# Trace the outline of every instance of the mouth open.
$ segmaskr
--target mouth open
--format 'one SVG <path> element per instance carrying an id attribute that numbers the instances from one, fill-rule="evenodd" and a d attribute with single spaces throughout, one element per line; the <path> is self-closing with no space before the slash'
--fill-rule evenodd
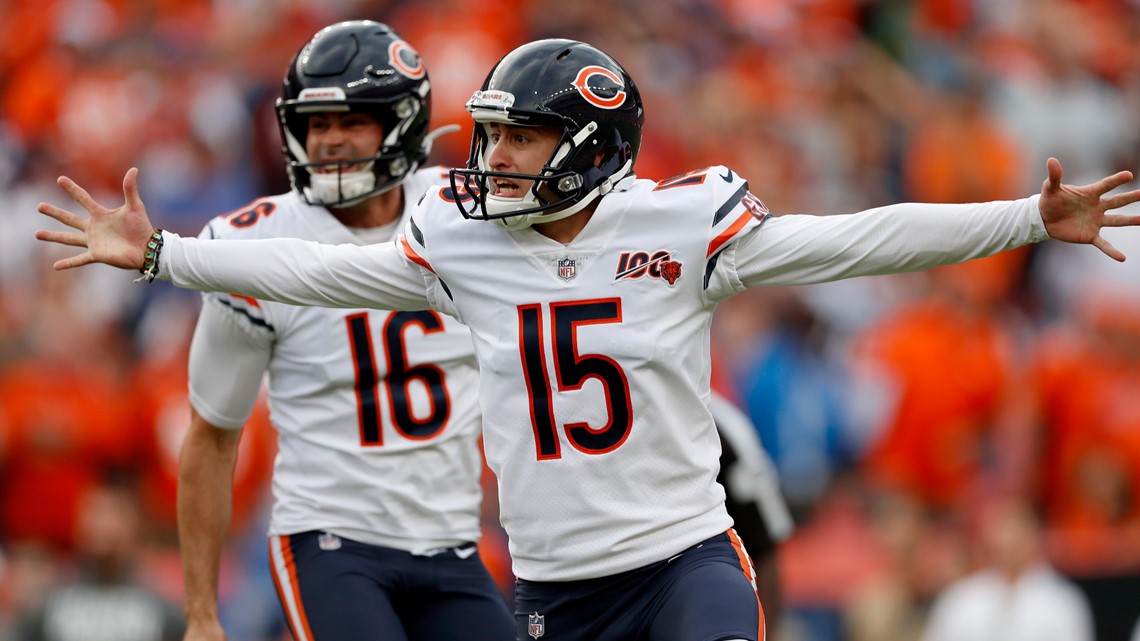
<path id="1" fill-rule="evenodd" d="M 493 195 L 508 198 L 521 198 L 523 194 L 523 190 L 517 182 L 503 178 L 493 178 Z"/>

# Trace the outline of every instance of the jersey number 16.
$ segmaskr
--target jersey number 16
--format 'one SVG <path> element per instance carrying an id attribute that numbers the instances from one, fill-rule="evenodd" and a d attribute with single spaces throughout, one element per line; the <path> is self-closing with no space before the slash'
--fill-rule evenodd
<path id="1" fill-rule="evenodd" d="M 403 334 L 409 326 L 418 325 L 425 335 L 445 330 L 442 319 L 433 311 L 415 312 L 394 312 L 388 315 L 382 330 L 383 352 L 387 360 L 387 375 L 383 381 L 391 406 L 391 420 L 396 430 L 405 437 L 414 440 L 426 440 L 438 435 L 444 427 L 450 412 L 450 402 L 443 371 L 434 365 L 409 366 Z M 378 374 L 368 312 L 346 315 L 346 323 L 355 372 L 355 385 L 361 441 L 362 446 L 382 446 L 383 440 Z M 411 411 L 411 384 L 418 382 L 426 389 L 430 405 L 430 412 L 426 417 L 418 418 Z"/>

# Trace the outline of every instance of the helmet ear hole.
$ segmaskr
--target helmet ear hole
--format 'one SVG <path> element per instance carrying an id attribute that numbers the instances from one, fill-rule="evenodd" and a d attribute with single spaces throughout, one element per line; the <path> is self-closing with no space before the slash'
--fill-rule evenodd
<path id="1" fill-rule="evenodd" d="M 628 142 L 623 142 L 619 149 L 620 159 L 622 163 L 629 160 L 632 160 L 633 156 L 633 152 L 631 146 Z"/>

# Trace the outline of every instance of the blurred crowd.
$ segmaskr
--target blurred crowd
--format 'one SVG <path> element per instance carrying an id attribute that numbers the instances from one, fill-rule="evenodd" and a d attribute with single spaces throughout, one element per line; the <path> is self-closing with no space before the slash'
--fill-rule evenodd
<path id="1" fill-rule="evenodd" d="M 121 202 L 121 179 L 128 166 L 139 166 L 141 190 L 157 226 L 195 235 L 209 218 L 288 187 L 273 107 L 290 56 L 319 28 L 341 19 L 368 18 L 387 22 L 423 54 L 433 81 L 433 127 L 456 123 L 462 130 L 438 140 L 431 160 L 451 167 L 466 163 L 470 126 L 462 105 L 500 55 L 531 38 L 568 37 L 589 41 L 621 60 L 641 87 L 648 119 L 637 174 L 655 180 L 718 163 L 734 168 L 774 213 L 837 214 L 901 201 L 964 202 L 1020 198 L 1039 192 L 1048 155 L 1062 160 L 1066 182 L 1081 184 L 1123 169 L 1140 170 L 1140 0 L 239 0 L 0 0 L 0 639 L 173 638 L 181 587 L 174 514 L 178 449 L 187 423 L 186 356 L 199 298 L 161 284 L 144 286 L 109 268 L 54 274 L 50 262 L 66 252 L 33 241 L 38 201 L 70 204 L 53 181 L 66 173 L 108 205 Z M 771 637 L 780 641 L 880 641 L 963 638 L 938 632 L 964 582 L 987 570 L 1015 585 L 1027 570 L 1050 572 L 1063 612 L 1100 641 L 1127 641 L 1140 614 L 1140 266 L 1140 232 L 1105 233 L 1131 260 L 1119 265 L 1091 248 L 1048 243 L 926 273 L 870 278 L 809 287 L 753 289 L 721 306 L 713 331 L 719 384 L 750 414 L 778 468 L 798 529 L 779 553 L 786 615 Z M 265 566 L 264 522 L 274 437 L 263 405 L 242 439 L 232 544 L 222 572 L 223 613 L 233 641 L 267 641 L 285 634 Z M 69 636 L 48 630 L 52 614 L 84 587 L 143 591 L 133 606 L 162 636 Z M 509 592 L 509 568 L 491 504 L 484 553 Z M 92 500 L 107 506 L 109 524 L 88 517 Z"/>

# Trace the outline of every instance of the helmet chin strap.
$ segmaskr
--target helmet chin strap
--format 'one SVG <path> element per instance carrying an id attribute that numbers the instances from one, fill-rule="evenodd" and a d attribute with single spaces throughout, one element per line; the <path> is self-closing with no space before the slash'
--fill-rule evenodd
<path id="1" fill-rule="evenodd" d="M 310 183 L 307 190 L 316 204 L 340 207 L 353 205 L 363 200 L 375 186 L 376 176 L 371 170 L 375 161 L 370 161 L 362 170 L 348 173 L 339 171 L 334 174 L 326 174 L 316 173 L 308 169 Z M 306 164 L 310 161 L 304 148 L 292 133 L 286 130 L 285 139 L 290 151 L 300 164 Z"/>
<path id="2" fill-rule="evenodd" d="M 526 214 L 492 219 L 492 221 L 509 230 L 519 230 L 538 224 L 557 221 L 568 217 L 581 211 L 596 199 L 612 191 L 615 185 L 629 173 L 632 167 L 632 160 L 627 160 L 620 170 L 608 177 L 596 187 L 580 199 L 565 208 L 556 211 Z M 529 205 L 529 199 L 507 199 L 488 195 L 487 200 L 496 203 L 503 211 L 512 205 L 522 209 Z"/>
<path id="3" fill-rule="evenodd" d="M 528 228 L 532 223 L 530 215 L 522 215 L 500 218 L 496 218 L 490 219 L 491 222 L 509 231 L 516 231 Z"/>
<path id="4" fill-rule="evenodd" d="M 321 174 L 309 170 L 310 184 L 307 190 L 312 196 L 315 202 L 326 205 L 347 206 L 358 203 L 369 195 L 376 195 L 392 189 L 403 181 L 395 181 L 377 193 L 369 194 L 374 188 L 376 183 L 376 176 L 371 170 L 374 165 L 372 160 L 362 170 L 351 172 L 339 172 L 335 174 Z M 429 156 L 435 139 L 461 129 L 458 125 L 451 124 L 440 127 L 425 136 L 422 146 L 423 157 Z M 308 164 L 310 160 L 304 148 L 293 134 L 286 129 L 285 136 L 286 145 L 299 164 Z M 413 165 L 406 173 L 411 174 L 417 168 Z"/>
<path id="5" fill-rule="evenodd" d="M 286 144 L 289 150 L 299 163 L 304 164 L 310 162 L 304 147 L 289 130 L 285 128 L 285 138 Z"/>
<path id="6" fill-rule="evenodd" d="M 369 162 L 362 170 L 351 172 L 345 172 L 339 171 L 334 174 L 310 173 L 310 189 L 317 202 L 322 204 L 340 207 L 355 204 L 370 195 L 376 183 L 376 176 L 371 170 L 375 162 Z"/>

